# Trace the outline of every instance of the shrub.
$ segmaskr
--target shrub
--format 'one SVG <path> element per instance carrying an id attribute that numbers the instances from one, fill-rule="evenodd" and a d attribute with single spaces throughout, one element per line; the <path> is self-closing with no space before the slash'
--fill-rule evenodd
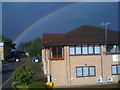
<path id="1" fill-rule="evenodd" d="M 34 74 L 33 70 L 31 68 L 24 65 L 23 65 L 19 67 L 18 66 L 18 70 L 17 68 L 14 74 L 15 79 L 23 85 L 27 85 L 27 84 L 31 83 L 31 80 Z"/>
<path id="2" fill-rule="evenodd" d="M 21 84 L 22 83 L 15 81 L 17 82 L 13 82 L 12 84 L 12 88 L 17 88 L 15 87 Z"/>

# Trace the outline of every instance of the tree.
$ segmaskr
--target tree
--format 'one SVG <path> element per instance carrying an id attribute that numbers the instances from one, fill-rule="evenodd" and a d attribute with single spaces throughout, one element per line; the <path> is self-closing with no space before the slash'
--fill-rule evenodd
<path id="1" fill-rule="evenodd" d="M 18 66 L 18 70 L 17 68 L 14 74 L 15 79 L 19 82 L 24 85 L 27 85 L 31 83 L 31 80 L 34 74 L 33 70 L 31 68 L 24 65 L 23 65 L 19 67 Z"/>
<path id="2" fill-rule="evenodd" d="M 6 42 L 10 43 L 8 44 L 13 48 L 11 49 L 16 49 L 15 46 L 16 44 L 11 41 L 11 39 L 3 35 L 0 35 L 0 37 L 1 41 Z"/>
<path id="3" fill-rule="evenodd" d="M 41 54 L 42 47 L 41 44 L 41 39 L 39 38 L 37 38 L 33 40 L 28 42 L 21 42 L 18 46 L 18 50 L 22 50 L 28 52 L 30 56 L 37 56 L 41 58 L 42 55 Z"/>

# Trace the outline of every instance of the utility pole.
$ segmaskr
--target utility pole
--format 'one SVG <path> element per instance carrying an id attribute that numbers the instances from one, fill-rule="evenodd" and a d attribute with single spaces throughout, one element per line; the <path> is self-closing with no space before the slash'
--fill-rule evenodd
<path id="1" fill-rule="evenodd" d="M 109 22 L 105 23 L 101 23 L 101 25 L 105 26 L 105 46 L 107 46 L 107 25 L 109 25 L 111 23 Z"/>
<path id="2" fill-rule="evenodd" d="M 109 25 L 111 23 L 109 22 L 105 23 L 101 23 L 101 25 L 105 26 L 105 39 L 104 37 L 105 41 L 105 55 L 101 55 L 101 67 L 102 75 L 101 73 L 103 79 L 104 76 L 104 70 L 105 66 L 104 68 L 104 62 L 106 57 L 105 57 L 107 50 L 106 52 L 107 42 L 107 25 Z M 102 48 L 102 50 L 103 50 L 103 49 Z M 104 53 L 103 52 L 103 54 L 104 54 Z"/>

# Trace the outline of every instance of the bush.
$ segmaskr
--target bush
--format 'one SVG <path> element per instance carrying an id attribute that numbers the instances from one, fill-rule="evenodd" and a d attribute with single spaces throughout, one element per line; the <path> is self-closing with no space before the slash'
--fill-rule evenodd
<path id="1" fill-rule="evenodd" d="M 31 68 L 24 65 L 23 65 L 19 67 L 18 66 L 18 70 L 17 68 L 14 74 L 15 79 L 23 85 L 27 85 L 31 83 L 31 80 L 34 74 L 33 70 Z"/>
<path id="2" fill-rule="evenodd" d="M 15 87 L 21 84 L 22 83 L 15 81 L 17 82 L 13 82 L 12 84 L 12 88 L 17 88 Z"/>

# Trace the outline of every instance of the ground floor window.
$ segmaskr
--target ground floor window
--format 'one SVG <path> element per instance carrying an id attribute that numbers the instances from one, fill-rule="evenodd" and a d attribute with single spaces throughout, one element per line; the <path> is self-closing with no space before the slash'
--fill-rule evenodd
<path id="1" fill-rule="evenodd" d="M 51 53 L 50 51 L 51 55 L 51 58 L 63 58 L 64 57 L 64 53 L 63 46 L 55 46 L 51 47 Z"/>
<path id="2" fill-rule="evenodd" d="M 112 74 L 114 75 L 117 74 L 115 75 L 120 74 L 120 65 L 112 65 Z"/>
<path id="3" fill-rule="evenodd" d="M 95 76 L 95 66 L 85 66 L 83 67 L 76 67 L 76 76 L 79 77 L 84 77 Z"/>

